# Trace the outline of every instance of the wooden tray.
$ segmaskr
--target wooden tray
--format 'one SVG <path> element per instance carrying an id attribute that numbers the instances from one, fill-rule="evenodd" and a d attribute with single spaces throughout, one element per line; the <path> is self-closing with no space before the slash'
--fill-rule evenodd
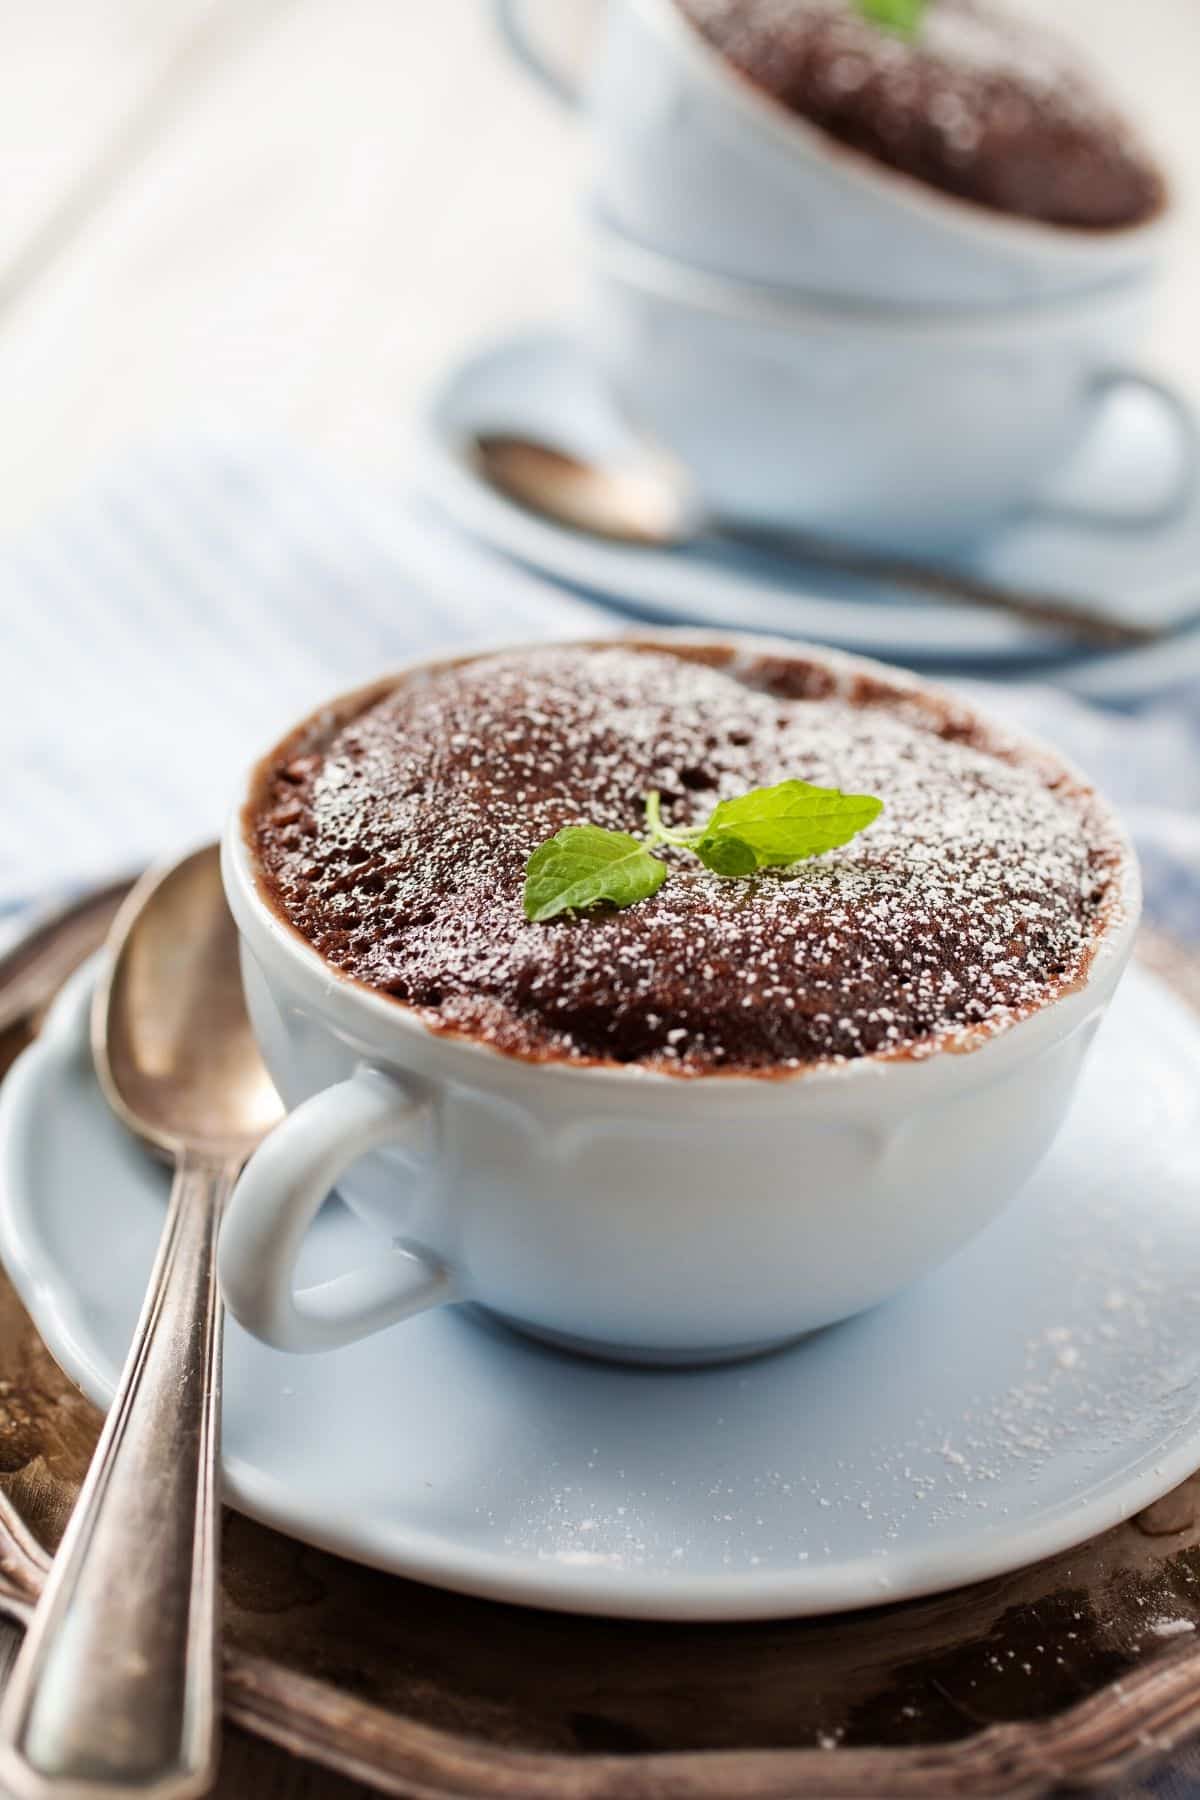
<path id="1" fill-rule="evenodd" d="M 354 1566 L 230 1514 L 224 1556 L 227 1715 L 253 1733 L 389 1794 L 424 1800 L 788 1800 L 803 1796 L 1038 1795 L 1058 1786 L 1102 1783 L 1167 1750 L 1200 1725 L 1200 1476 L 1142 1515 L 1082 1548 L 1015 1575 L 947 1595 L 829 1620 L 722 1627 L 661 1626 L 571 1618 L 471 1600 Z M 53 1363 L 12 1291 L 0 1276 L 0 1604 L 16 1616 L 36 1595 L 95 1441 L 99 1417 Z M 22 1014 L 45 998 L 105 929 L 115 895 L 44 927 L 38 943 L 0 963 L 0 1070 L 7 1067 L 31 1028 Z M 1200 1006 L 1200 965 L 1148 936 L 1141 952 Z M 20 981 L 22 1005 L 3 1011 Z"/>

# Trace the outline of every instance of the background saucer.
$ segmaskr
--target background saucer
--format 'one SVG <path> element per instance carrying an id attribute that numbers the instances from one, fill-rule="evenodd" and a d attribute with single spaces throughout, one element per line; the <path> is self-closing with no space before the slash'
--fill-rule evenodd
<path id="1" fill-rule="evenodd" d="M 499 495 L 482 480 L 462 452 L 477 431 L 520 430 L 600 458 L 628 455 L 634 440 L 585 359 L 566 333 L 550 328 L 513 335 L 475 353 L 448 376 L 428 403 L 412 474 L 425 496 L 473 536 L 586 595 L 600 598 L 633 617 L 791 634 L 906 663 L 981 674 L 1051 675 L 1058 685 L 1095 699 L 1133 700 L 1200 674 L 1200 501 L 1152 533 L 1120 526 L 1121 517 L 1156 502 L 1170 478 L 1171 447 L 1160 420 L 1137 394 L 1116 395 L 1101 412 L 1094 437 L 1046 500 L 1065 509 L 1060 521 L 1016 521 L 961 562 L 963 572 L 1016 588 L 1084 597 L 1093 607 L 1170 628 L 1164 642 L 1112 652 L 1082 652 L 1061 636 L 984 607 L 898 596 L 894 587 L 728 545 L 706 544 L 670 551 L 619 546 L 556 526 Z M 1112 511 L 1111 528 L 1070 521 L 1071 507 Z"/>
<path id="2" fill-rule="evenodd" d="M 557 1609 L 664 1619 L 733 1619 L 821 1613 L 924 1593 L 1002 1572 L 1088 1538 L 1172 1488 L 1200 1459 L 1200 1025 L 1148 974 L 1132 972 L 1099 1039 L 1069 1124 L 1043 1171 L 1010 1212 L 943 1269 L 889 1305 L 763 1361 L 696 1373 L 655 1373 L 594 1364 L 545 1350 L 457 1310 L 428 1315 L 334 1355 L 288 1358 L 227 1327 L 224 1446 L 230 1496 L 239 1507 L 295 1536 L 368 1563 L 460 1590 Z M 90 1070 L 85 1027 L 91 973 L 65 989 L 42 1038 L 9 1075 L 0 1098 L 0 1251 L 54 1356 L 95 1400 L 110 1397 L 161 1227 L 167 1177 L 110 1118 Z M 325 1210 L 306 1249 L 308 1280 L 362 1256 L 363 1229 L 336 1203 Z"/>

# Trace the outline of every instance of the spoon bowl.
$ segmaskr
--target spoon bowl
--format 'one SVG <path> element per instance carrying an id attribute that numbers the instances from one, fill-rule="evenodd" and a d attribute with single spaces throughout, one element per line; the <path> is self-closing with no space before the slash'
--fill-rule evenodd
<path id="1" fill-rule="evenodd" d="M 195 1156 L 242 1160 L 283 1112 L 252 1035 L 242 993 L 235 928 L 223 895 L 217 846 L 209 845 L 139 882 L 115 919 L 110 937 L 111 961 L 92 1004 L 92 1051 L 99 1080 L 113 1112 L 150 1148 L 173 1161 L 187 1147 Z"/>
<path id="2" fill-rule="evenodd" d="M 650 451 L 636 461 L 600 465 L 560 446 L 510 433 L 479 433 L 470 443 L 470 458 L 482 478 L 508 499 L 558 524 L 612 541 L 656 548 L 674 547 L 697 535 L 700 523 L 689 497 L 686 480 L 671 458 Z"/>

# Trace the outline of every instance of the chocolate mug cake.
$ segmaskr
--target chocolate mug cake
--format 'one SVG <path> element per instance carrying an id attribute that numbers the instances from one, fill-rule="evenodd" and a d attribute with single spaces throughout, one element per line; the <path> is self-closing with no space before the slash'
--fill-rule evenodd
<path id="1" fill-rule="evenodd" d="M 1139 225 L 1161 211 L 1165 196 L 1164 180 L 1145 148 L 1072 50 L 1042 24 L 1014 16 L 987 0 L 928 0 L 911 31 L 894 31 L 875 21 L 865 0 L 676 0 L 681 12 L 730 65 L 760 90 L 843 145 L 916 180 L 984 208 L 1074 230 L 1099 231 Z"/>
<path id="2" fill-rule="evenodd" d="M 944 696 L 828 658 L 623 644 L 531 648 L 440 665 L 370 691 L 304 725 L 261 765 L 244 821 L 262 885 L 276 910 L 339 972 L 414 1009 L 434 1032 L 462 1035 L 527 1060 L 634 1065 L 682 1075 L 783 1073 L 864 1059 L 918 1058 L 992 1037 L 1081 981 L 1115 908 L 1122 850 L 1113 824 L 1091 791 L 1047 754 L 1016 745 Z M 522 912 L 522 883 L 530 852 L 565 826 L 582 823 L 636 833 L 646 792 L 656 790 L 668 825 L 692 825 L 721 798 L 789 779 L 877 794 L 885 810 L 853 843 L 793 867 L 729 879 L 666 845 L 670 879 L 641 903 L 535 923 Z"/>
<path id="3" fill-rule="evenodd" d="M 1022 1187 L 1058 1133 L 1131 950 L 1140 897 L 1134 856 L 1105 802 L 1049 752 L 1010 738 L 953 698 L 879 664 L 767 638 L 648 632 L 635 639 L 534 646 L 415 663 L 304 720 L 251 770 L 222 846 L 225 887 L 240 936 L 246 1002 L 263 1057 L 289 1112 L 244 1169 L 221 1233 L 221 1283 L 231 1311 L 252 1333 L 285 1350 L 328 1350 L 435 1307 L 467 1301 L 551 1342 L 626 1361 L 691 1364 L 747 1355 L 845 1317 L 896 1292 L 980 1231 Z M 360 1267 L 311 1288 L 300 1245 L 332 1189 L 376 1235 Z M 619 852 L 623 874 L 592 886 L 556 863 L 565 837 Z M 749 862 L 722 835 L 734 818 Z"/>

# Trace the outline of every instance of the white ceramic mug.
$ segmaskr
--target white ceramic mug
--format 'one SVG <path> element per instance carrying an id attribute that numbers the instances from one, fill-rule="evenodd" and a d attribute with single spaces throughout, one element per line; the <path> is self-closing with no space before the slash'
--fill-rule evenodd
<path id="1" fill-rule="evenodd" d="M 1034 307 L 965 313 L 910 312 L 818 303 L 691 270 L 636 245 L 597 215 L 590 231 L 591 293 L 580 327 L 585 345 L 629 421 L 682 460 L 705 508 L 717 514 L 899 553 L 934 555 L 960 547 L 1019 513 L 1038 509 L 1038 494 L 1097 424 L 1100 404 L 1116 387 L 1136 387 L 1151 394 L 1176 445 L 1176 478 L 1147 511 L 1073 514 L 1099 530 L 1157 532 L 1192 501 L 1200 458 L 1200 438 L 1193 409 L 1173 389 L 1138 370 L 1130 360 L 1144 323 L 1147 293 L 1137 284 Z"/>
<path id="2" fill-rule="evenodd" d="M 1143 224 L 1103 231 L 1075 231 L 997 213 L 943 193 L 846 148 L 757 89 L 704 40 L 671 0 L 606 0 L 600 23 L 599 46 L 581 79 L 554 65 L 540 49 L 521 0 L 494 0 L 501 27 L 514 53 L 561 99 L 583 106 L 593 153 L 595 199 L 621 229 L 647 246 L 709 271 L 804 291 L 894 305 L 991 306 L 1042 299 L 1152 275 L 1161 257 L 1170 206 Z"/>
<path id="3" fill-rule="evenodd" d="M 1132 851 L 1119 872 L 1123 901 L 1080 984 L 991 1041 L 918 1060 L 818 1066 L 790 1075 L 677 1077 L 640 1068 L 523 1061 L 476 1042 L 432 1031 L 404 1004 L 340 976 L 276 912 L 260 888 L 238 804 L 222 847 L 227 896 L 241 934 L 246 994 L 257 1040 L 290 1114 L 253 1156 L 235 1192 L 222 1233 L 219 1271 L 233 1314 L 265 1342 L 297 1352 L 332 1348 L 443 1302 L 470 1301 L 548 1340 L 619 1359 L 690 1363 L 728 1358 L 781 1343 L 876 1303 L 947 1257 L 996 1215 L 1032 1172 L 1063 1121 L 1087 1047 L 1127 961 L 1140 899 Z M 332 1189 L 379 1232 L 378 1251 L 365 1266 L 295 1293 L 295 1260 L 315 1214 Z M 639 636 L 638 643 L 720 645 L 790 659 L 800 654 L 872 676 L 920 700 L 920 685 L 879 665 L 765 640 L 692 633 Z"/>

